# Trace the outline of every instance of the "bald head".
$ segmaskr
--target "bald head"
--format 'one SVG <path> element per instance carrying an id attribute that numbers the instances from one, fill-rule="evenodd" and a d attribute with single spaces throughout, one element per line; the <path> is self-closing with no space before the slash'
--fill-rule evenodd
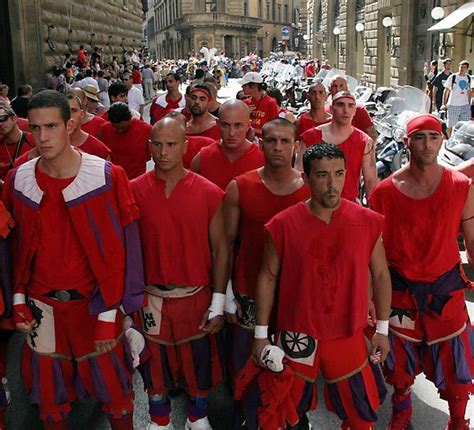
<path id="1" fill-rule="evenodd" d="M 165 131 L 171 133 L 180 141 L 185 141 L 185 128 L 183 124 L 176 118 L 164 117 L 154 125 L 151 132 L 152 141 L 154 137 L 158 136 Z"/>
<path id="2" fill-rule="evenodd" d="M 237 114 L 245 116 L 250 121 L 250 110 L 248 106 L 243 101 L 239 100 L 230 100 L 222 104 L 219 110 L 219 118 L 220 120 L 224 114 L 224 116 Z"/>
<path id="3" fill-rule="evenodd" d="M 332 95 L 334 95 L 341 91 L 348 91 L 347 81 L 346 78 L 340 75 L 336 75 L 331 79 L 330 83 L 329 90 Z"/>

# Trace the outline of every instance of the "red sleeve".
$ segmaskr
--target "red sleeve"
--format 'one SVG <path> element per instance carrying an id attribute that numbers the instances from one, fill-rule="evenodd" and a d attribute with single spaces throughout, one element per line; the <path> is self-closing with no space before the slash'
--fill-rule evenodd
<path id="1" fill-rule="evenodd" d="M 208 203 L 209 211 L 209 221 L 211 221 L 214 216 L 221 205 L 225 194 L 223 190 L 213 184 L 212 185 L 212 192 L 209 193 Z"/>
<path id="2" fill-rule="evenodd" d="M 12 187 L 12 178 L 14 170 L 10 170 L 4 180 L 4 182 L 2 194 L 2 201 L 7 210 L 11 211 L 12 209 L 11 189 Z"/>
<path id="3" fill-rule="evenodd" d="M 372 127 L 373 123 L 371 118 L 368 112 L 365 108 L 365 107 L 357 105 L 356 113 L 353 119 L 353 126 L 354 126 L 360 130 L 364 131 Z"/>
<path id="4" fill-rule="evenodd" d="M 270 221 L 266 223 L 264 227 L 265 231 L 269 236 L 273 243 L 276 252 L 279 258 L 281 259 L 283 251 L 283 236 L 281 222 L 276 218 L 278 217 L 273 217 Z"/>
<path id="5" fill-rule="evenodd" d="M 272 100 L 269 111 L 269 120 L 271 120 L 277 118 L 278 118 L 279 112 L 279 108 L 275 100 L 274 99 L 270 99 Z"/>
<path id="6" fill-rule="evenodd" d="M 125 172 L 122 167 L 116 165 L 112 165 L 112 175 L 113 181 L 121 216 L 122 226 L 126 226 L 139 219 L 139 210 L 134 198 L 130 187 L 130 183 Z"/>

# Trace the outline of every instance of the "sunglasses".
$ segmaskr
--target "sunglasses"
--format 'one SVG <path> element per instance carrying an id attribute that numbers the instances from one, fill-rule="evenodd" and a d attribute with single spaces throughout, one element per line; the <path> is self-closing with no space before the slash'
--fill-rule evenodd
<path id="1" fill-rule="evenodd" d="M 6 122 L 12 115 L 6 114 L 2 115 L 0 115 L 0 123 Z"/>

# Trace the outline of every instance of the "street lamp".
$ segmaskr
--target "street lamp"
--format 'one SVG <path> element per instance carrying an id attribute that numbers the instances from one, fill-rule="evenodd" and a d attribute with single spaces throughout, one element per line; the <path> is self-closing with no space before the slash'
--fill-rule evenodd
<path id="1" fill-rule="evenodd" d="M 341 32 L 340 28 L 338 27 L 334 27 L 333 32 L 333 33 L 335 36 L 339 36 Z"/>
<path id="2" fill-rule="evenodd" d="M 355 29 L 357 33 L 361 33 L 363 31 L 365 27 L 363 23 L 357 23 L 355 27 Z"/>
<path id="3" fill-rule="evenodd" d="M 389 51 L 390 55 L 395 55 L 395 43 L 394 36 L 392 32 L 392 28 L 393 20 L 391 16 L 385 16 L 382 21 L 382 25 L 385 29 L 386 35 L 387 50 Z"/>
<path id="4" fill-rule="evenodd" d="M 434 20 L 439 20 L 443 18 L 445 14 L 445 12 L 443 8 L 439 6 L 434 8 L 433 8 L 431 12 L 431 15 Z"/>

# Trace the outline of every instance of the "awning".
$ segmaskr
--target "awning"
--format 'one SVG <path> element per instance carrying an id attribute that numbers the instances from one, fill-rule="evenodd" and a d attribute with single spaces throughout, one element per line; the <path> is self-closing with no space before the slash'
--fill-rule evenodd
<path id="1" fill-rule="evenodd" d="M 474 14 L 474 1 L 472 2 L 466 3 L 461 6 L 439 22 L 428 29 L 428 31 L 445 31 L 450 29 L 455 26 L 468 17 L 472 14 Z"/>

